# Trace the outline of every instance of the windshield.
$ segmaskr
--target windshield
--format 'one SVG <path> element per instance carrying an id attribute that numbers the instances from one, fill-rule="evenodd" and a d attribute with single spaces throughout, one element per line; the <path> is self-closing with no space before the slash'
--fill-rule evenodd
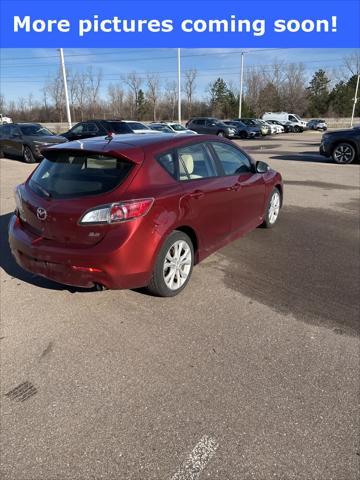
<path id="1" fill-rule="evenodd" d="M 60 199 L 79 197 L 98 194 L 110 191 L 119 185 L 126 177 L 132 167 L 132 163 L 117 158 L 101 155 L 83 152 L 79 153 L 75 153 L 67 151 L 49 151 L 29 181 L 30 188 L 40 195 Z"/>
<path id="2" fill-rule="evenodd" d="M 26 136 L 41 136 L 48 135 L 52 136 L 54 135 L 51 131 L 46 128 L 41 126 L 42 125 L 19 125 L 22 134 Z"/>
<path id="3" fill-rule="evenodd" d="M 153 130 L 169 133 L 173 133 L 171 129 L 171 128 L 167 127 L 169 126 L 164 125 L 151 125 L 150 129 L 151 128 Z"/>
<path id="4" fill-rule="evenodd" d="M 171 128 L 176 131 L 183 131 L 187 129 L 185 128 L 180 124 L 176 123 L 174 124 L 170 124 Z"/>
<path id="5" fill-rule="evenodd" d="M 136 131 L 137 130 L 151 130 L 147 126 L 141 123 L 137 122 L 127 122 L 127 124 L 131 129 Z"/>

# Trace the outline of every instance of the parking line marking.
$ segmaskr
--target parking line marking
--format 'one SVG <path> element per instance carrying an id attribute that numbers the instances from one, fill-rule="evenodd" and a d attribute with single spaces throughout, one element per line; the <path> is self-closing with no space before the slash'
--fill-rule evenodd
<path id="1" fill-rule="evenodd" d="M 211 458 L 215 453 L 219 445 L 215 439 L 205 435 L 201 439 L 194 448 L 179 468 L 177 472 L 172 476 L 171 480 L 197 480 L 205 467 Z"/>

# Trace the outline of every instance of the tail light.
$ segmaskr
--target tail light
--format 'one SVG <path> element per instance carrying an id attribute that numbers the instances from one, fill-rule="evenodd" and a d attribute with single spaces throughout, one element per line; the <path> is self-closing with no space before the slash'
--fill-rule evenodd
<path id="1" fill-rule="evenodd" d="M 14 190 L 14 194 L 15 198 L 16 208 L 15 212 L 19 218 L 23 221 L 26 221 L 25 213 L 24 212 L 22 203 L 22 199 L 20 189 L 18 185 Z"/>
<path id="2" fill-rule="evenodd" d="M 87 211 L 81 218 L 79 224 L 109 224 L 122 222 L 137 218 L 146 215 L 150 209 L 154 201 L 153 197 L 152 198 L 139 199 L 122 202 L 114 203 L 106 205 L 102 205 Z"/>

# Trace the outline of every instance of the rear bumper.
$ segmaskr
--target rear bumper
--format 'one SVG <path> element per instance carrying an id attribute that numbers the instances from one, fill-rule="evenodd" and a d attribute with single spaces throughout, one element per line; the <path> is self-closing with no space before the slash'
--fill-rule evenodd
<path id="1" fill-rule="evenodd" d="M 54 247 L 48 241 L 34 235 L 23 228 L 17 216 L 13 215 L 9 224 L 9 242 L 12 253 L 17 263 L 25 270 L 53 281 L 63 284 L 77 287 L 90 288 L 97 284 L 102 285 L 109 289 L 134 288 L 145 286 L 149 283 L 152 270 L 152 256 L 150 252 L 142 258 L 134 258 L 131 253 L 131 241 L 114 249 L 104 248 L 103 242 L 97 245 L 79 249 Z M 139 248 L 135 240 L 135 248 Z"/>

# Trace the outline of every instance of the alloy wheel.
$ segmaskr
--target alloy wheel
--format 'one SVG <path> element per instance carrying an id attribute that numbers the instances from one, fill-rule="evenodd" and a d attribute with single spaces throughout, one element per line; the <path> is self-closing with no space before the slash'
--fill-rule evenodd
<path id="1" fill-rule="evenodd" d="M 183 286 L 187 279 L 191 271 L 192 259 L 192 252 L 190 247 L 185 240 L 179 240 L 171 245 L 165 257 L 163 268 L 163 276 L 166 286 L 171 290 L 177 290 Z"/>
<path id="2" fill-rule="evenodd" d="M 355 152 L 352 146 L 347 144 L 339 144 L 334 151 L 334 160 L 338 163 L 350 163 L 353 161 Z"/>
<path id="3" fill-rule="evenodd" d="M 271 198 L 269 208 L 269 215 L 268 213 L 269 219 L 269 223 L 273 225 L 276 221 L 279 214 L 280 208 L 280 196 L 278 192 L 274 191 Z"/>

